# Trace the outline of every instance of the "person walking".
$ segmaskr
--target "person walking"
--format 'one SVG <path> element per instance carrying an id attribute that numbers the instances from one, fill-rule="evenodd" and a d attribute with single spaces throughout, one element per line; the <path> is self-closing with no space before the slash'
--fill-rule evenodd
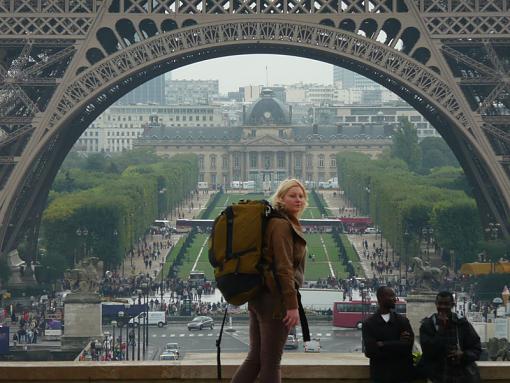
<path id="1" fill-rule="evenodd" d="M 276 283 L 269 285 L 258 295 L 248 302 L 250 343 L 248 355 L 232 378 L 231 383 L 250 383 L 255 381 L 258 375 L 260 382 L 265 383 L 281 383 L 281 371 L 280 366 L 283 349 L 289 333 L 298 323 L 300 319 L 298 308 L 298 288 L 303 285 L 306 253 L 306 244 L 301 226 L 298 219 L 307 205 L 307 193 L 302 183 L 295 179 L 288 179 L 281 183 L 272 198 L 273 206 L 280 215 L 269 220 L 265 234 L 264 245 L 267 249 L 267 255 L 273 260 Z"/>
<path id="2" fill-rule="evenodd" d="M 395 292 L 389 286 L 383 286 L 378 288 L 376 293 L 379 306 L 377 311 L 362 323 L 362 336 L 364 351 L 365 355 L 370 359 L 370 378 L 372 383 L 404 383 L 411 382 L 413 377 L 413 368 L 412 349 L 414 341 L 414 335 L 408 319 L 394 311 L 396 299 Z"/>
<path id="3" fill-rule="evenodd" d="M 471 383 L 480 382 L 480 377 L 475 361 L 479 360 L 481 352 L 481 345 L 479 336 L 467 319 L 459 317 L 451 311 L 455 304 L 453 294 L 447 291 L 443 291 L 437 294 L 435 301 L 437 312 L 429 317 L 423 319 L 420 328 L 420 341 L 423 353 L 420 363 L 421 368 L 430 381 L 434 383 Z"/>

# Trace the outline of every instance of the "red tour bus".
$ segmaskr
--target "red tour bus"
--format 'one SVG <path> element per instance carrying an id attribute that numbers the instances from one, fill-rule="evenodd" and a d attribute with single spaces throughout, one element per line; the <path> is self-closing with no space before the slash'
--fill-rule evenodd
<path id="1" fill-rule="evenodd" d="M 377 301 L 364 302 L 363 305 L 361 300 L 356 301 L 352 301 L 347 301 L 335 302 L 333 305 L 333 326 L 335 327 L 354 328 L 361 329 L 363 320 L 376 311 L 377 307 Z M 397 300 L 395 307 L 395 311 L 400 314 L 406 315 L 406 302 L 402 300 Z"/>

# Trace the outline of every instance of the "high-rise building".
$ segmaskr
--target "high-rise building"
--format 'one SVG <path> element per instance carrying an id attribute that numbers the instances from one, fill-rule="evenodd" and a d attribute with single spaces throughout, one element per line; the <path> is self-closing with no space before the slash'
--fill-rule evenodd
<path id="1" fill-rule="evenodd" d="M 333 83 L 340 87 L 344 89 L 357 89 L 361 90 L 372 89 L 381 89 L 380 85 L 369 79 L 357 73 L 353 72 L 341 67 L 333 66 Z"/>
<path id="2" fill-rule="evenodd" d="M 166 99 L 167 105 L 207 105 L 211 103 L 214 98 L 218 97 L 219 91 L 219 80 L 167 80 L 166 87 Z"/>
<path id="3" fill-rule="evenodd" d="M 165 75 L 162 75 L 155 78 L 144 83 L 123 97 L 118 101 L 118 104 L 127 105 L 146 104 L 165 105 Z"/>
<path id="4" fill-rule="evenodd" d="M 351 89 L 355 87 L 355 77 L 358 76 L 355 72 L 350 71 L 342 67 L 333 66 L 333 84 L 341 84 L 342 89 Z"/>

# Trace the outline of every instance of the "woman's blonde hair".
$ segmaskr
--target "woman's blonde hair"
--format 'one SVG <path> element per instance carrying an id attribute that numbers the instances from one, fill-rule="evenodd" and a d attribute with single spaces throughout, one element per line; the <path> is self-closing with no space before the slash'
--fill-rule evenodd
<path id="1" fill-rule="evenodd" d="M 299 214 L 300 216 L 308 205 L 307 199 L 308 199 L 306 190 L 303 184 L 299 180 L 295 179 L 287 179 L 281 182 L 273 196 L 271 198 L 274 207 L 275 207 L 279 210 L 285 210 L 285 204 L 283 201 L 283 199 L 290 189 L 297 186 L 302 189 L 304 197 L 304 204 Z"/>

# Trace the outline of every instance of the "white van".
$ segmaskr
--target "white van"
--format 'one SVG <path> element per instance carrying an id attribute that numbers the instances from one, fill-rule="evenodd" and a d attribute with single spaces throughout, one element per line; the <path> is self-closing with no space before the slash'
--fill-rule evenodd
<path id="1" fill-rule="evenodd" d="M 163 311 L 148 311 L 148 325 L 156 325 L 161 328 L 167 324 L 165 312 Z M 144 324 L 144 319 L 145 313 L 143 312 L 137 316 L 133 318 L 129 322 L 130 326 L 137 327 Z"/>
<path id="2" fill-rule="evenodd" d="M 204 190 L 208 189 L 208 182 L 198 182 L 197 188 L 199 189 L 197 190 Z"/>
<path id="3" fill-rule="evenodd" d="M 255 181 L 244 181 L 242 184 L 243 191 L 244 190 L 254 190 L 255 188 Z"/>

